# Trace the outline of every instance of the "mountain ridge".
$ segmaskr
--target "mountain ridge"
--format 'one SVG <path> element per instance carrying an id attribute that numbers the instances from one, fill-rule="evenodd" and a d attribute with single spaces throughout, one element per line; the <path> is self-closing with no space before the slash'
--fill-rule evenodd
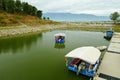
<path id="1" fill-rule="evenodd" d="M 48 17 L 52 20 L 57 21 L 71 21 L 75 22 L 78 21 L 76 22 L 83 21 L 110 21 L 109 17 L 107 16 L 98 16 L 91 14 L 80 14 L 66 13 L 56 13 L 52 12 L 54 13 L 43 13 L 43 16 Z"/>

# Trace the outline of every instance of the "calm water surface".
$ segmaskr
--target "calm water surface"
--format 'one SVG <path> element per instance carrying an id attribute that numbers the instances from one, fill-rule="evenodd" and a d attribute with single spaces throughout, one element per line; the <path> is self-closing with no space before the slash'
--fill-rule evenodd
<path id="1" fill-rule="evenodd" d="M 0 80 L 88 80 L 88 78 L 84 76 L 80 75 L 81 76 L 77 76 L 74 72 L 68 71 L 65 65 L 65 61 L 64 57 L 67 53 L 76 48 L 83 46 L 101 46 L 105 45 L 107 46 L 109 45 L 109 41 L 107 41 L 103 38 L 104 34 L 105 33 L 99 32 L 95 32 L 79 31 L 61 30 L 56 30 L 54 31 L 50 31 L 39 34 L 28 36 L 13 38 L 12 39 L 0 40 Z M 66 40 L 65 44 L 61 45 L 57 44 L 54 43 L 54 34 L 60 32 L 62 32 L 66 34 Z"/>

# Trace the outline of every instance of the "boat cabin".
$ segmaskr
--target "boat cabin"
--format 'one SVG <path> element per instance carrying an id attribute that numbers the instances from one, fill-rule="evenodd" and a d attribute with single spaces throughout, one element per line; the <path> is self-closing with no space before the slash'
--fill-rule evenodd
<path id="1" fill-rule="evenodd" d="M 101 54 L 101 52 L 96 48 L 91 46 L 87 46 L 85 47 L 81 47 L 73 50 L 67 54 L 65 55 L 66 65 L 68 68 L 68 70 L 70 70 L 76 73 L 77 75 L 82 74 L 91 78 L 93 78 L 95 74 L 99 64 L 99 58 Z"/>
<path id="2" fill-rule="evenodd" d="M 64 43 L 65 41 L 65 34 L 63 33 L 58 33 L 54 35 L 55 37 L 55 43 Z"/>

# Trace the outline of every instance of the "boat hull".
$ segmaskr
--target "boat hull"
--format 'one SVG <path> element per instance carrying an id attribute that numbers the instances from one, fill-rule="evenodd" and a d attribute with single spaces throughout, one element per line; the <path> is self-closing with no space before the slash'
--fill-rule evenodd
<path id="1" fill-rule="evenodd" d="M 93 78 L 96 72 L 99 65 L 99 59 L 94 65 L 94 69 L 90 71 L 87 69 L 91 66 L 90 65 L 88 62 L 87 65 L 86 69 L 81 70 L 80 74 L 87 76 L 91 78 Z M 71 61 L 68 66 L 68 70 L 72 71 L 76 73 L 78 72 L 78 67 L 74 66 L 71 66 Z"/>

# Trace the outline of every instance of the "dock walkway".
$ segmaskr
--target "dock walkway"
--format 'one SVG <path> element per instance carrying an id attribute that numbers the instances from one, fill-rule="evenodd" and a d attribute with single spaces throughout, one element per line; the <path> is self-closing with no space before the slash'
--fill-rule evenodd
<path id="1" fill-rule="evenodd" d="M 107 50 L 107 51 L 104 56 L 100 65 L 97 73 L 99 74 L 93 79 L 96 80 L 120 80 L 120 33 L 115 33 L 112 38 L 110 42 L 110 44 Z"/>

